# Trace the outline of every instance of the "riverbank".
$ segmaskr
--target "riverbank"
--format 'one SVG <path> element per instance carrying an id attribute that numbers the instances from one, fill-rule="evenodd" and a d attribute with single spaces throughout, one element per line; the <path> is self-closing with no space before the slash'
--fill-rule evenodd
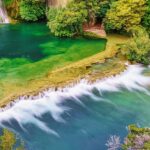
<path id="1" fill-rule="evenodd" d="M 88 58 L 79 61 L 66 66 L 66 67 L 59 68 L 49 72 L 43 77 L 38 79 L 27 81 L 29 82 L 23 85 L 8 85 L 7 89 L 8 89 L 4 94 L 5 96 L 1 99 L 0 103 L 0 107 L 5 107 L 10 101 L 14 100 L 19 97 L 25 95 L 36 95 L 41 91 L 48 88 L 53 88 L 64 87 L 72 83 L 76 83 L 82 79 L 84 78 L 88 80 L 89 82 L 93 82 L 99 79 L 110 76 L 115 75 L 121 72 L 125 69 L 125 60 L 122 58 L 114 58 L 117 52 L 116 44 L 119 44 L 124 42 L 129 38 L 124 36 L 118 35 L 108 35 L 107 40 L 108 40 L 106 48 L 106 50 Z"/>

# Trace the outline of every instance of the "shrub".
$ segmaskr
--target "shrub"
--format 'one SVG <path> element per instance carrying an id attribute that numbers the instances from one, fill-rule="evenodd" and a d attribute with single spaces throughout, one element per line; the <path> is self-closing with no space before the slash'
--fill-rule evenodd
<path id="1" fill-rule="evenodd" d="M 48 8 L 48 9 L 46 13 L 47 20 L 50 22 L 54 21 L 58 13 L 61 9 L 55 8 L 56 7 L 52 7 Z"/>
<path id="2" fill-rule="evenodd" d="M 145 30 L 146 29 L 139 27 L 137 27 L 131 30 L 132 34 L 132 38 L 127 43 L 120 46 L 121 52 L 124 55 L 129 59 L 127 60 L 133 61 L 137 61 L 135 62 L 146 64 L 146 65 L 150 63 L 150 41 L 149 36 Z"/>
<path id="3" fill-rule="evenodd" d="M 112 30 L 124 30 L 129 31 L 132 27 L 140 25 L 142 17 L 144 16 L 146 9 L 146 0 L 119 0 L 114 2 L 113 2 L 110 7 L 110 10 L 107 11 L 106 17 L 104 23 L 105 23 L 105 27 L 107 31 Z"/>
<path id="4" fill-rule="evenodd" d="M 49 29 L 50 27 L 52 34 L 53 32 L 55 36 L 66 37 L 71 37 L 77 34 L 83 33 L 82 32 L 82 25 L 86 20 L 87 15 L 87 11 L 86 11 L 84 2 L 79 2 L 81 3 L 71 3 L 68 7 L 61 10 L 57 13 L 56 17 L 54 16 L 50 16 L 50 21 L 48 23 Z M 53 21 L 53 17 L 55 18 Z"/>
<path id="5" fill-rule="evenodd" d="M 20 5 L 20 14 L 22 19 L 28 21 L 36 21 L 40 19 L 43 19 L 45 16 L 45 8 L 46 10 L 45 6 L 45 2 L 44 1 L 36 0 L 21 0 Z"/>
<path id="6" fill-rule="evenodd" d="M 15 148 L 16 150 L 24 150 L 24 143 L 19 139 L 18 138 L 19 142 L 19 143 L 17 143 L 17 140 L 16 141 L 17 138 L 15 134 L 10 131 L 6 130 L 8 129 L 3 129 L 3 132 L 1 136 L 0 134 L 0 150 L 13 150 Z M 16 147 L 16 143 L 18 144 L 19 144 L 19 147 L 16 148 L 14 147 Z"/>
<path id="7" fill-rule="evenodd" d="M 150 0 L 148 0 L 147 3 L 147 9 L 145 14 L 143 18 L 142 19 L 142 24 L 148 31 L 150 34 L 150 27 L 149 29 L 150 25 Z"/>

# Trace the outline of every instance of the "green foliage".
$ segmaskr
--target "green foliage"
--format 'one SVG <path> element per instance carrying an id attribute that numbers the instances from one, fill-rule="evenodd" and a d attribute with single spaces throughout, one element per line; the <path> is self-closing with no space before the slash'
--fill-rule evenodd
<path id="1" fill-rule="evenodd" d="M 107 1 L 101 2 L 99 11 L 98 12 L 98 17 L 101 19 L 99 20 L 103 20 L 103 18 L 105 18 L 107 12 L 110 8 L 110 2 L 106 0 Z"/>
<path id="2" fill-rule="evenodd" d="M 4 128 L 3 133 L 0 137 L 0 150 L 13 150 L 16 143 L 16 138 L 15 134 L 14 134 L 6 129 L 5 130 Z M 21 142 L 20 146 L 15 149 L 17 150 L 24 150 L 24 144 Z"/>
<path id="3" fill-rule="evenodd" d="M 149 150 L 150 148 L 150 129 L 148 128 L 139 128 L 135 125 L 130 125 L 129 127 L 128 125 L 129 133 L 126 139 L 125 140 L 124 144 L 122 145 L 122 149 L 125 150 L 132 149 L 145 150 Z"/>
<path id="4" fill-rule="evenodd" d="M 82 33 L 82 25 L 86 20 L 87 12 L 85 8 L 85 3 L 83 2 L 81 2 L 77 4 L 75 3 L 71 3 L 68 7 L 63 9 L 59 11 L 54 20 L 50 19 L 49 23 L 48 21 L 48 26 L 50 27 L 52 34 L 53 32 L 56 36 L 67 37 L 71 37 L 77 34 Z M 53 18 L 52 16 L 51 18 Z"/>
<path id="5" fill-rule="evenodd" d="M 108 10 L 109 10 L 112 3 L 113 2 L 117 1 L 115 0 L 101 0 L 99 4 L 99 11 L 97 12 L 97 16 L 100 21 L 104 21 L 103 20 L 106 16 Z"/>
<path id="6" fill-rule="evenodd" d="M 99 12 L 100 14 L 99 9 L 100 11 L 100 6 L 101 2 L 105 1 L 107 0 L 75 0 L 75 3 L 84 2 L 86 11 L 88 12 L 87 17 L 88 18 L 86 18 L 89 25 L 94 25 L 98 16 L 100 15 Z"/>
<path id="7" fill-rule="evenodd" d="M 9 131 L 5 129 L 3 130 L 3 134 L 0 138 L 0 149 L 3 150 L 13 150 L 13 146 L 14 146 L 16 141 L 15 138 L 14 134 Z"/>
<path id="8" fill-rule="evenodd" d="M 45 10 L 46 8 L 45 3 L 44 1 L 36 0 L 21 0 L 20 5 L 20 14 L 22 19 L 28 21 L 36 21 L 40 19 L 43 19 L 45 16 Z"/>
<path id="9" fill-rule="evenodd" d="M 110 10 L 109 9 L 106 15 L 105 21 L 105 27 L 107 31 L 112 30 L 124 30 L 129 31 L 131 27 L 137 26 L 141 23 L 141 19 L 143 16 L 146 10 L 146 0 L 119 0 L 117 1 L 112 3 Z"/>
<path id="10" fill-rule="evenodd" d="M 89 1 L 81 0 L 74 0 L 73 2 L 69 4 L 66 8 L 56 13 L 55 12 L 54 10 L 50 10 L 50 13 L 48 10 L 48 20 L 49 20 L 48 24 L 52 32 L 53 33 L 57 36 L 62 36 L 71 37 L 78 34 L 81 34 L 82 32 L 83 23 L 88 22 L 89 25 L 94 25 L 96 21 L 96 19 L 99 13 L 100 7 L 100 0 L 87 0 Z"/>
<path id="11" fill-rule="evenodd" d="M 88 17 L 87 18 L 88 22 L 90 25 L 94 25 L 96 21 L 96 18 L 98 15 L 100 7 L 100 0 L 87 0 L 89 1 L 85 1 L 85 5 L 88 13 Z"/>
<path id="12" fill-rule="evenodd" d="M 142 24 L 150 33 L 150 28 L 149 30 L 150 26 L 150 0 L 148 0 L 147 3 L 147 9 L 145 14 L 142 20 Z"/>
<path id="13" fill-rule="evenodd" d="M 15 1 L 13 0 L 4 0 L 5 5 L 7 6 L 13 3 Z"/>
<path id="14" fill-rule="evenodd" d="M 137 27 L 133 29 L 132 28 L 132 32 L 133 36 L 131 40 L 125 44 L 121 45 L 120 49 L 121 49 L 122 54 L 126 56 L 130 61 L 135 61 L 139 63 L 148 64 L 150 63 L 150 41 L 149 36 L 146 31 L 143 28 Z"/>
<path id="15" fill-rule="evenodd" d="M 49 7 L 46 13 L 47 18 L 49 22 L 54 21 L 57 15 L 60 10 L 60 9 L 54 7 L 50 7 L 50 9 Z"/>

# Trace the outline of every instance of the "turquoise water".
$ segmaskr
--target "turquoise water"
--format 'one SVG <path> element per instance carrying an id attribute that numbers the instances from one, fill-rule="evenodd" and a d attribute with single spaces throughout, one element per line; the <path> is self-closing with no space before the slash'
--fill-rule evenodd
<path id="1" fill-rule="evenodd" d="M 51 35 L 49 28 L 43 23 L 35 23 L 29 24 L 31 23 L 25 24 L 16 24 L 14 25 L 10 24 L 0 25 L 0 86 L 0 99 L 3 99 L 6 95 L 6 93 L 13 94 L 8 88 L 16 89 L 17 87 L 19 89 L 29 84 L 28 82 L 44 77 L 51 71 L 58 68 L 63 67 L 77 61 L 87 57 L 91 56 L 104 50 L 106 44 L 106 40 L 102 39 L 95 40 L 82 38 L 74 38 L 70 39 L 66 38 L 58 38 Z"/>
<path id="2" fill-rule="evenodd" d="M 105 49 L 106 40 L 100 39 L 102 40 L 92 40 L 81 38 L 68 39 L 66 38 L 57 38 L 50 34 L 50 31 L 47 26 L 43 23 L 39 24 L 35 23 L 33 24 L 17 24 L 13 25 L 9 24 L 4 25 L 0 25 L 0 71 L 1 69 L 0 75 L 1 79 L 10 80 L 10 78 L 17 79 L 27 80 L 33 79 L 37 77 L 45 75 L 49 71 L 53 69 L 67 65 L 71 63 L 90 56 L 95 54 Z"/>
<path id="3" fill-rule="evenodd" d="M 22 24 L 17 24 L 13 25 L 9 24 L 1 25 L 0 28 L 0 58 L 25 58 L 31 61 L 37 61 L 49 56 L 53 57 L 55 55 L 60 55 L 65 53 L 66 58 L 67 56 L 70 57 L 72 52 L 72 58 L 76 51 L 77 52 L 81 54 L 80 58 L 75 57 L 74 60 L 89 56 L 98 52 L 104 50 L 105 46 L 106 40 L 90 40 L 82 38 L 76 38 L 72 39 L 66 38 L 57 38 L 50 34 L 50 30 L 47 28 L 45 23 L 24 24 L 26 23 Z"/>
<path id="4" fill-rule="evenodd" d="M 0 112 L 0 125 L 1 125 L 14 131 L 19 134 L 24 141 L 27 150 L 105 150 L 108 148 L 105 145 L 110 135 L 115 135 L 120 136 L 122 142 L 127 133 L 126 127 L 130 124 L 137 124 L 143 127 L 150 127 L 150 91 L 147 85 L 150 81 L 150 77 L 145 76 L 150 73 L 150 68 L 144 68 L 137 65 L 132 67 L 124 74 L 107 80 L 105 79 L 94 84 L 90 85 L 84 82 L 72 88 L 61 89 L 60 91 L 49 90 L 44 92 L 33 98 L 22 98 L 22 100 L 3 112 Z M 20 82 L 22 83 L 25 79 L 34 78 L 40 73 L 46 72 L 47 69 L 53 69 L 60 65 L 65 65 L 97 53 L 105 48 L 106 41 L 102 40 L 89 40 L 81 38 L 77 39 L 61 39 L 51 36 L 48 29 L 44 24 L 18 24 L 16 25 L 5 25 L 0 27 L 0 35 L 1 39 L 0 46 L 0 74 L 1 80 L 6 79 L 10 82 L 12 81 L 16 82 L 16 79 L 21 78 Z"/>
<path id="5" fill-rule="evenodd" d="M 150 127 L 150 92 L 148 84 L 150 81 L 150 77 L 141 74 L 141 68 L 137 66 L 132 68 L 123 75 L 112 78 L 103 80 L 91 85 L 85 84 L 84 82 L 74 87 L 58 91 L 48 91 L 44 94 L 34 98 L 36 100 L 30 100 L 30 98 L 26 98 L 15 105 L 9 111 L 9 109 L 0 115 L 0 122 L 2 122 L 4 126 L 12 129 L 22 137 L 26 144 L 26 148 L 29 150 L 82 150 L 106 150 L 107 148 L 105 145 L 110 135 L 115 135 L 120 136 L 122 143 L 127 133 L 127 126 L 130 124 L 136 124 L 142 127 Z M 145 69 L 146 72 L 149 72 L 149 69 Z"/>

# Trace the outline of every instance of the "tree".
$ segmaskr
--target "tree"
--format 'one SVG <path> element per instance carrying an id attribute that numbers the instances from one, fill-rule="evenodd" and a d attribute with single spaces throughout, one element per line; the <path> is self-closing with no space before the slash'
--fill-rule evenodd
<path id="1" fill-rule="evenodd" d="M 101 22 L 103 19 L 104 18 L 105 18 L 107 12 L 110 8 L 110 4 L 108 0 L 105 0 L 100 3 L 100 7 L 98 13 L 98 18 Z"/>
<path id="2" fill-rule="evenodd" d="M 100 4 L 101 0 L 75 0 L 75 3 L 84 2 L 86 11 L 88 12 L 87 17 L 87 21 L 89 25 L 94 25 L 96 21 L 96 18 L 98 15 L 100 7 Z"/>
<path id="3" fill-rule="evenodd" d="M 150 0 L 148 0 L 147 3 L 147 9 L 145 14 L 143 18 L 142 19 L 142 24 L 149 32 L 150 34 Z"/>
<path id="4" fill-rule="evenodd" d="M 129 31 L 131 27 L 138 26 L 141 22 L 141 20 L 145 13 L 146 9 L 146 0 L 119 0 L 117 1 L 112 3 L 112 4 L 106 15 L 105 22 L 104 20 L 106 30 L 124 30 Z"/>
<path id="5" fill-rule="evenodd" d="M 99 6 L 99 11 L 97 12 L 97 16 L 98 20 L 102 22 L 103 20 L 106 16 L 108 10 L 109 10 L 112 3 L 113 2 L 117 0 L 101 0 L 99 4 L 100 8 Z"/>
<path id="6" fill-rule="evenodd" d="M 62 9 L 54 8 L 56 7 L 52 7 L 48 8 L 48 9 L 46 13 L 47 19 L 49 22 L 54 21 L 56 17 L 58 14 L 58 12 Z"/>
<path id="7" fill-rule="evenodd" d="M 40 0 L 21 0 L 20 5 L 20 14 L 22 19 L 28 21 L 36 21 L 40 19 L 43 19 L 45 16 L 45 8 L 46 10 L 45 2 Z"/>
<path id="8" fill-rule="evenodd" d="M 49 21 L 48 23 L 49 29 L 50 27 L 52 34 L 53 32 L 55 36 L 67 37 L 71 37 L 77 34 L 83 33 L 82 32 L 82 23 L 86 21 L 87 13 L 86 9 L 85 8 L 85 3 L 83 2 L 79 2 L 81 3 L 70 3 L 70 5 L 68 5 L 68 7 L 61 10 L 60 10 L 54 19 L 54 20 Z"/>
<path id="9" fill-rule="evenodd" d="M 146 32 L 144 28 L 140 27 L 136 27 L 131 30 L 132 32 L 132 39 L 130 39 L 130 41 L 125 44 L 121 45 L 120 49 L 121 49 L 122 54 L 126 56 L 130 61 L 137 61 L 135 62 L 146 64 L 146 65 L 150 63 L 150 41 L 148 33 Z"/>

